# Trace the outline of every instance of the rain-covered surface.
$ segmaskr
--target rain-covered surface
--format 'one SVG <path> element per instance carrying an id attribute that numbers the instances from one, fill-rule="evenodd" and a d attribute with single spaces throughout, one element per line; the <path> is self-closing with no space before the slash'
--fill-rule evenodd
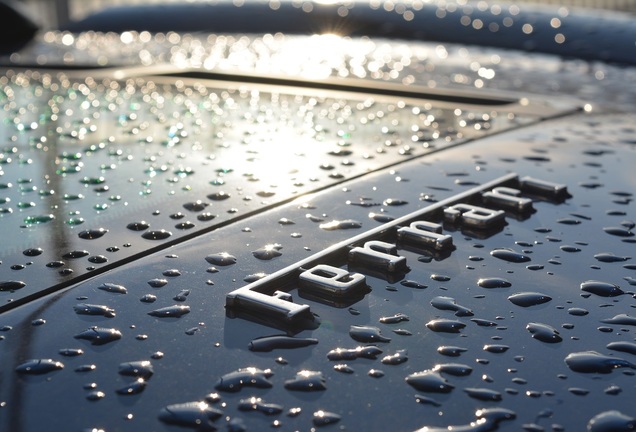
<path id="1" fill-rule="evenodd" d="M 133 72 L 127 79 L 74 71 L 5 71 L 0 78 L 0 98 L 7 120 L 0 125 L 2 145 L 0 188 L 3 235 L 0 281 L 0 430 L 300 430 L 345 428 L 351 430 L 444 430 L 452 424 L 468 430 L 630 431 L 636 423 L 634 374 L 636 366 L 634 291 L 636 284 L 634 195 L 636 188 L 633 114 L 610 116 L 602 112 L 634 111 L 634 69 L 540 55 L 439 43 L 405 43 L 327 36 L 242 36 L 135 33 L 112 34 L 47 32 L 28 50 L 9 59 L 15 65 L 159 65 L 207 71 L 305 79 L 354 77 L 371 89 L 365 94 L 222 83 Z M 371 230 L 499 179 L 513 173 L 565 185 L 570 195 L 557 200 L 533 198 L 534 212 L 506 212 L 506 224 L 493 230 L 460 229 L 431 212 L 426 220 L 441 224 L 455 246 L 440 253 L 403 247 L 396 251 L 406 259 L 407 273 L 383 278 L 369 265 L 356 268 L 368 285 L 351 296 L 320 298 L 296 289 L 294 278 L 285 288 L 297 306 L 306 304 L 317 318 L 305 329 L 287 328 L 263 313 L 258 324 L 225 307 L 228 294 Z M 561 94 L 581 99 L 585 110 L 602 114 L 577 114 L 528 127 L 540 117 L 514 105 L 469 106 L 374 94 L 374 82 L 484 91 L 513 90 L 524 96 Z M 545 117 L 570 104 L 547 101 Z M 346 260 L 328 263 L 348 272 Z"/>
<path id="2" fill-rule="evenodd" d="M 272 427 L 307 430 L 328 420 L 351 430 L 412 430 L 426 426 L 467 425 L 481 416 L 490 428 L 542 430 L 630 430 L 633 420 L 635 346 L 633 341 L 634 227 L 633 127 L 628 118 L 590 117 L 578 121 L 563 120 L 519 132 L 507 133 L 411 161 L 243 220 L 87 281 L 79 286 L 3 314 L 3 341 L 2 425 L 10 430 L 37 430 L 41 421 L 54 428 L 121 430 L 178 430 L 177 425 L 196 430 L 196 420 L 202 422 L 201 430 L 232 428 L 256 430 Z M 509 213 L 502 231 L 483 236 L 444 227 L 456 246 L 447 258 L 400 249 L 411 270 L 401 279 L 389 282 L 367 274 L 370 292 L 353 305 L 335 307 L 299 297 L 296 290 L 290 291 L 296 303 L 308 304 L 320 318 L 320 327 L 289 336 L 282 330 L 225 315 L 225 294 L 307 257 L 335 243 L 379 226 L 373 214 L 398 217 L 512 172 L 566 185 L 571 196 L 562 203 L 534 200 L 535 213 L 518 218 Z M 346 229 L 326 230 L 320 224 L 332 221 L 357 221 Z M 28 414 L 44 406 L 57 414 L 50 419 Z M 253 252 L 262 249 L 279 251 L 267 260 Z M 602 428 L 607 420 L 615 429 Z"/>

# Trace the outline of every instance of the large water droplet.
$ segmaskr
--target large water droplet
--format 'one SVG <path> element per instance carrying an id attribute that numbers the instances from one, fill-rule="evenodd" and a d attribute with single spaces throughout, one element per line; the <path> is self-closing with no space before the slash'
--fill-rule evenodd
<path id="1" fill-rule="evenodd" d="M 367 343 L 378 342 L 390 342 L 390 338 L 382 336 L 378 327 L 368 326 L 364 326 L 352 325 L 350 328 L 349 335 L 355 340 L 359 342 Z"/>
<path id="2" fill-rule="evenodd" d="M 0 292 L 4 292 L 6 291 L 11 292 L 22 288 L 26 286 L 26 283 L 25 283 L 21 281 L 1 281 L 0 284 Z"/>
<path id="3" fill-rule="evenodd" d="M 583 291 L 591 293 L 599 296 L 606 297 L 613 297 L 618 296 L 624 294 L 618 285 L 613 284 L 599 281 L 590 280 L 585 282 L 581 283 L 580 288 Z"/>
<path id="4" fill-rule="evenodd" d="M 120 375 L 129 376 L 140 378 L 147 380 L 153 375 L 154 371 L 153 367 L 150 361 L 144 360 L 136 361 L 121 363 L 118 371 Z"/>
<path id="5" fill-rule="evenodd" d="M 254 397 L 246 399 L 242 399 L 239 401 L 238 408 L 241 411 L 258 411 L 264 414 L 269 415 L 275 415 L 279 414 L 283 411 L 283 407 L 280 405 L 271 403 L 267 403 L 260 398 Z"/>
<path id="6" fill-rule="evenodd" d="M 526 329 L 531 333 L 532 337 L 543 342 L 550 343 L 557 343 L 562 341 L 558 331 L 552 327 L 548 325 L 540 323 L 531 323 L 527 324 Z"/>
<path id="7" fill-rule="evenodd" d="M 178 318 L 190 312 L 190 307 L 186 305 L 174 305 L 172 306 L 165 307 L 148 312 L 148 316 L 149 315 L 160 318 Z"/>
<path id="8" fill-rule="evenodd" d="M 269 244 L 265 246 L 252 252 L 253 256 L 258 259 L 265 260 L 270 260 L 283 254 L 279 251 L 283 248 L 280 244 Z"/>
<path id="9" fill-rule="evenodd" d="M 503 278 L 494 277 L 492 278 L 482 278 L 478 280 L 477 285 L 483 288 L 505 288 L 513 285 L 507 280 Z"/>
<path id="10" fill-rule="evenodd" d="M 101 290 L 112 293 L 123 294 L 127 294 L 127 290 L 124 286 L 113 283 L 103 283 L 102 285 L 98 286 L 98 289 Z"/>
<path id="11" fill-rule="evenodd" d="M 342 418 L 336 413 L 320 410 L 313 413 L 312 421 L 314 425 L 318 427 L 325 426 L 336 423 Z"/>
<path id="12" fill-rule="evenodd" d="M 89 341 L 93 345 L 102 345 L 121 339 L 122 335 L 120 331 L 116 329 L 112 328 L 92 327 L 74 336 L 76 339 L 80 339 Z"/>
<path id="13" fill-rule="evenodd" d="M 222 253 L 211 254 L 205 257 L 205 260 L 209 263 L 214 265 L 225 266 L 231 265 L 236 263 L 236 257 L 226 252 L 220 252 Z"/>
<path id="14" fill-rule="evenodd" d="M 549 296 L 541 293 L 535 292 L 523 292 L 519 293 L 516 293 L 508 297 L 509 301 L 518 306 L 525 307 L 536 306 L 550 301 L 553 299 Z"/>
<path id="15" fill-rule="evenodd" d="M 485 401 L 501 401 L 502 399 L 501 393 L 491 389 L 483 388 L 465 388 L 464 390 L 468 395 L 469 397 L 480 400 Z"/>
<path id="16" fill-rule="evenodd" d="M 296 391 L 319 391 L 326 390 L 325 379 L 322 374 L 322 372 L 316 371 L 302 370 L 296 374 L 296 375 L 293 379 L 285 381 L 284 386 L 286 389 Z"/>
<path id="17" fill-rule="evenodd" d="M 381 363 L 389 365 L 398 365 L 403 363 L 407 361 L 408 360 L 407 351 L 405 350 L 398 350 L 395 354 L 384 356 L 386 357 L 382 358 Z"/>
<path id="18" fill-rule="evenodd" d="M 189 428 L 202 432 L 209 432 L 217 430 L 212 422 L 223 415 L 222 411 L 208 405 L 206 402 L 191 402 L 166 406 L 159 412 L 159 420 L 166 424 Z"/>
<path id="19" fill-rule="evenodd" d="M 217 390 L 232 392 L 239 392 L 243 386 L 261 388 L 272 388 L 272 383 L 267 379 L 273 375 L 272 371 L 269 369 L 263 370 L 252 367 L 247 367 L 227 374 L 222 376 L 215 386 Z"/>
<path id="20" fill-rule="evenodd" d="M 448 393 L 453 390 L 454 386 L 447 382 L 447 381 L 439 372 L 431 370 L 419 372 L 408 375 L 405 379 L 407 383 L 417 390 L 427 392 Z"/>
<path id="21" fill-rule="evenodd" d="M 164 240 L 168 238 L 172 235 L 172 233 L 163 229 L 159 230 L 155 230 L 147 231 L 142 234 L 142 238 L 149 240 Z"/>
<path id="22" fill-rule="evenodd" d="M 466 327 L 464 323 L 460 321 L 445 319 L 437 319 L 429 321 L 426 325 L 426 327 L 433 331 L 437 332 L 452 333 L 459 333 L 462 328 Z"/>
<path id="23" fill-rule="evenodd" d="M 460 317 L 473 316 L 473 312 L 468 308 L 457 304 L 454 298 L 441 296 L 437 296 L 431 300 L 431 305 L 436 308 L 440 310 L 447 310 L 454 311 L 456 316 Z"/>
<path id="24" fill-rule="evenodd" d="M 269 352 L 275 349 L 290 349 L 304 347 L 317 344 L 318 340 L 314 338 L 299 338 L 282 335 L 276 335 L 274 336 L 270 336 L 262 337 L 252 340 L 249 345 L 249 349 L 252 351 L 261 352 Z"/>
<path id="25" fill-rule="evenodd" d="M 345 220 L 334 220 L 330 222 L 318 225 L 320 228 L 327 231 L 353 229 L 357 229 L 362 227 L 362 223 L 351 219 L 347 219 Z"/>
<path id="26" fill-rule="evenodd" d="M 616 410 L 609 410 L 601 413 L 595 416 L 588 422 L 587 429 L 590 432 L 630 432 L 636 430 L 636 418 L 631 417 Z"/>
<path id="27" fill-rule="evenodd" d="M 378 355 L 382 354 L 383 351 L 379 348 L 375 346 L 369 345 L 371 346 L 359 346 L 355 348 L 351 349 L 339 348 L 334 349 L 328 352 L 327 356 L 329 360 L 335 361 L 348 360 L 353 360 L 359 358 L 376 359 Z"/>
<path id="28" fill-rule="evenodd" d="M 515 251 L 511 249 L 496 249 L 492 251 L 491 250 L 490 255 L 496 258 L 506 261 L 514 263 L 521 263 L 531 261 L 530 257 L 523 254 Z"/>
<path id="29" fill-rule="evenodd" d="M 636 365 L 633 364 L 623 359 L 615 357 L 603 355 L 595 351 L 586 351 L 580 352 L 571 353 L 565 358 L 565 362 L 572 371 L 583 373 L 598 373 L 607 374 L 618 368 L 629 368 L 636 369 Z"/>
<path id="30" fill-rule="evenodd" d="M 93 229 L 81 231 L 78 235 L 81 239 L 90 240 L 97 239 L 103 237 L 108 231 L 107 229 L 101 228 L 96 228 L 98 229 Z"/>
<path id="31" fill-rule="evenodd" d="M 22 374 L 39 375 L 49 373 L 54 371 L 63 369 L 64 365 L 60 362 L 49 359 L 31 359 L 21 364 L 16 367 L 15 371 Z"/>
<path id="32" fill-rule="evenodd" d="M 85 315 L 103 316 L 110 318 L 115 317 L 115 310 L 108 307 L 104 305 L 98 305 L 81 303 L 74 306 L 74 310 L 76 314 Z"/>

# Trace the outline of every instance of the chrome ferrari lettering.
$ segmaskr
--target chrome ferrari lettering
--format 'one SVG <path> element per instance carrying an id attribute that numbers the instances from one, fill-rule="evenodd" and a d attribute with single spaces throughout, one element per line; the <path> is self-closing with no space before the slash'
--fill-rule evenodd
<path id="1" fill-rule="evenodd" d="M 494 210 L 468 204 L 457 204 L 444 209 L 444 216 L 446 221 L 452 224 L 464 225 L 471 228 L 486 229 L 490 229 L 502 224 L 505 220 L 505 212 L 501 210 Z"/>
<path id="2" fill-rule="evenodd" d="M 294 322 L 301 318 L 306 318 L 311 315 L 309 305 L 293 303 L 291 294 L 281 291 L 275 291 L 273 295 L 269 295 L 259 292 L 247 289 L 240 289 L 234 291 L 227 295 L 226 300 L 226 305 L 231 308 L 247 310 L 255 314 L 261 314 L 272 319 L 290 323 Z"/>
<path id="3" fill-rule="evenodd" d="M 288 291 L 297 290 L 300 297 L 326 306 L 339 308 L 348 307 L 362 299 L 370 290 L 366 280 L 373 277 L 393 282 L 401 280 L 408 271 L 406 254 L 411 253 L 425 253 L 441 261 L 454 252 L 453 236 L 445 233 L 442 224 L 448 224 L 447 231 L 460 228 L 463 235 L 485 238 L 498 233 L 506 222 L 506 210 L 510 216 L 528 218 L 532 212 L 533 198 L 557 202 L 569 196 L 565 186 L 526 177 L 521 180 L 513 173 L 503 177 L 389 222 L 339 243 L 228 294 L 226 304 L 229 317 L 239 316 L 269 326 L 293 331 L 297 329 L 316 328 L 318 319 L 310 310 L 309 305 L 294 303 Z"/>
<path id="4" fill-rule="evenodd" d="M 485 205 L 491 205 L 508 210 L 519 212 L 530 212 L 533 208 L 533 204 L 532 200 L 521 196 L 521 191 L 517 189 L 506 187 L 497 187 L 488 192 L 483 192 L 482 197 Z"/>
<path id="5" fill-rule="evenodd" d="M 334 296 L 340 297 L 349 296 L 356 292 L 366 288 L 366 278 L 363 274 L 349 272 L 343 269 L 327 265 L 321 264 L 309 270 L 305 271 L 299 275 L 299 291 L 307 291 L 313 294 L 323 296 L 321 297 Z"/>
<path id="6" fill-rule="evenodd" d="M 368 267 L 371 269 L 392 273 L 397 272 L 406 272 L 408 269 L 406 265 L 406 258 L 397 254 L 397 247 L 389 243 L 378 241 L 368 241 L 361 247 L 356 247 L 349 251 L 348 260 L 350 264 L 361 267 Z"/>
<path id="7" fill-rule="evenodd" d="M 438 251 L 451 249 L 453 245 L 452 235 L 442 234 L 442 226 L 435 223 L 423 221 L 416 221 L 411 223 L 408 227 L 402 227 L 397 230 L 398 244 L 408 244 L 413 246 L 433 249 Z"/>
<path id="8" fill-rule="evenodd" d="M 521 190 L 527 193 L 554 200 L 563 200 L 569 196 L 565 185 L 542 180 L 526 176 L 519 180 Z"/>

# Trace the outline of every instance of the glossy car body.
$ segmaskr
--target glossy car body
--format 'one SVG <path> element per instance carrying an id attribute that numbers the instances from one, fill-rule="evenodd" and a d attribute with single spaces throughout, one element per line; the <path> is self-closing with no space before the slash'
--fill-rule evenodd
<path id="1" fill-rule="evenodd" d="M 112 10 L 68 26 L 71 31 L 45 31 L 19 52 L 7 54 L 0 82 L 3 109 L 1 175 L 3 244 L 0 273 L 1 430 L 312 430 L 448 430 L 561 430 L 626 431 L 634 429 L 634 269 L 634 103 L 634 20 L 619 14 L 486 3 L 349 3 L 326 5 L 306 2 L 200 5 Z M 136 18 L 124 28 L 112 28 L 117 13 Z M 166 15 L 198 32 L 173 31 Z"/>

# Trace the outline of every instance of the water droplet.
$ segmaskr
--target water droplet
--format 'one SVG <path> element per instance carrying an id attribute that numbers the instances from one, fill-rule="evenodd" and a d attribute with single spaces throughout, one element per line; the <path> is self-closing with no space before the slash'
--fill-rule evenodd
<path id="1" fill-rule="evenodd" d="M 451 280 L 451 277 L 446 275 L 438 274 L 432 274 L 430 277 L 430 279 L 435 281 L 442 282 L 446 282 Z"/>
<path id="2" fill-rule="evenodd" d="M 349 331 L 349 335 L 355 340 L 359 342 L 367 343 L 378 342 L 390 342 L 391 339 L 386 337 L 382 336 L 378 327 L 368 326 L 364 326 L 352 325 Z"/>
<path id="3" fill-rule="evenodd" d="M 181 272 L 177 269 L 168 269 L 162 272 L 163 277 L 164 276 L 169 277 L 177 277 L 181 276 Z"/>
<path id="4" fill-rule="evenodd" d="M 312 421 L 315 426 L 320 427 L 325 426 L 339 422 L 341 418 L 339 415 L 328 411 L 319 410 L 313 413 Z"/>
<path id="5" fill-rule="evenodd" d="M 468 308 L 457 304 L 454 298 L 441 296 L 437 296 L 431 300 L 431 305 L 437 309 L 442 310 L 447 310 L 454 311 L 456 316 L 460 317 L 473 316 L 473 312 Z"/>
<path id="6" fill-rule="evenodd" d="M 208 195 L 207 194 L 207 198 L 213 201 L 221 201 L 230 198 L 230 194 L 229 194 L 225 192 L 221 191 Z"/>
<path id="7" fill-rule="evenodd" d="M 154 303 L 157 299 L 158 298 L 154 295 L 150 294 L 145 294 L 147 295 L 143 295 L 140 299 L 141 302 L 146 303 Z"/>
<path id="8" fill-rule="evenodd" d="M 103 316 L 109 318 L 115 317 L 115 310 L 108 307 L 104 305 L 98 305 L 81 303 L 74 306 L 74 310 L 76 314 L 84 315 Z"/>
<path id="9" fill-rule="evenodd" d="M 378 355 L 382 354 L 383 352 L 380 348 L 371 345 L 369 346 L 359 346 L 355 348 L 351 349 L 339 348 L 334 349 L 328 352 L 327 356 L 329 360 L 334 361 L 349 360 L 353 360 L 359 358 L 376 359 Z"/>
<path id="10" fill-rule="evenodd" d="M 608 349 L 617 351 L 624 352 L 636 355 L 636 343 L 632 342 L 624 341 L 614 341 L 616 342 L 611 342 L 605 347 Z"/>
<path id="11" fill-rule="evenodd" d="M 413 280 L 403 280 L 399 283 L 406 287 L 417 289 L 425 289 L 429 286 L 425 285 Z"/>
<path id="12" fill-rule="evenodd" d="M 112 328 L 92 327 L 74 336 L 76 339 L 80 339 L 89 341 L 93 345 L 102 345 L 121 339 L 122 335 L 120 331 L 116 329 Z"/>
<path id="13" fill-rule="evenodd" d="M 504 288 L 512 286 L 512 285 L 507 279 L 494 277 L 492 278 L 482 278 L 478 280 L 477 285 L 483 288 Z"/>
<path id="14" fill-rule="evenodd" d="M 43 224 L 51 221 L 55 219 L 55 217 L 52 213 L 47 215 L 29 216 L 24 218 L 24 224 L 28 225 L 39 224 Z"/>
<path id="15" fill-rule="evenodd" d="M 417 390 L 426 392 L 447 393 L 451 392 L 455 387 L 447 381 L 439 372 L 431 370 L 419 372 L 408 375 L 405 379 L 407 383 Z"/>
<path id="16" fill-rule="evenodd" d="M 220 252 L 222 253 L 211 254 L 205 257 L 205 260 L 209 263 L 214 265 L 225 266 L 231 265 L 236 263 L 236 257 L 226 252 Z"/>
<path id="17" fill-rule="evenodd" d="M 569 314 L 575 316 L 584 316 L 589 314 L 589 311 L 585 310 L 587 309 L 579 308 L 571 308 L 567 310 Z"/>
<path id="18" fill-rule="evenodd" d="M 550 301 L 553 299 L 549 296 L 541 293 L 535 292 L 522 292 L 511 295 L 508 298 L 509 301 L 518 306 L 525 307 L 536 306 Z"/>
<path id="19" fill-rule="evenodd" d="M 469 432 L 477 432 L 479 431 L 488 432 L 497 430 L 499 423 L 503 421 L 515 419 L 516 415 L 513 411 L 502 408 L 489 408 L 476 411 L 477 420 L 466 426 L 455 426 L 441 427 L 427 426 L 422 429 L 428 432 L 446 432 L 450 430 L 458 430 Z"/>
<path id="20" fill-rule="evenodd" d="M 81 239 L 90 240 L 97 239 L 103 237 L 108 231 L 109 230 L 103 228 L 99 228 L 97 229 L 93 229 L 81 231 L 78 235 Z"/>
<path id="21" fill-rule="evenodd" d="M 347 219 L 345 220 L 334 220 L 330 222 L 318 225 L 320 228 L 327 231 L 353 229 L 357 229 L 362 227 L 362 223 L 351 219 Z"/>
<path id="22" fill-rule="evenodd" d="M 426 325 L 426 327 L 433 331 L 437 332 L 452 333 L 459 333 L 462 328 L 466 327 L 464 323 L 460 321 L 445 319 L 436 319 L 429 321 Z"/>
<path id="23" fill-rule="evenodd" d="M 77 348 L 64 348 L 66 349 L 61 349 L 57 352 L 61 355 L 67 357 L 75 357 L 84 354 L 84 350 Z"/>
<path id="24" fill-rule="evenodd" d="M 538 323 L 527 323 L 526 329 L 531 333 L 532 337 L 543 342 L 548 343 L 558 343 L 562 341 L 558 331 L 552 327 L 546 324 Z"/>
<path id="25" fill-rule="evenodd" d="M 382 358 L 381 363 L 389 365 L 398 365 L 403 363 L 407 361 L 408 360 L 407 351 L 405 350 L 398 350 L 395 354 L 384 356 L 386 357 Z"/>
<path id="26" fill-rule="evenodd" d="M 130 376 L 147 380 L 153 375 L 154 371 L 153 367 L 150 361 L 144 360 L 139 361 L 135 361 L 122 363 L 119 366 L 118 374 L 126 376 Z"/>
<path id="27" fill-rule="evenodd" d="M 606 227 L 602 229 L 608 234 L 620 237 L 632 237 L 634 236 L 634 232 L 633 232 L 629 229 L 628 229 L 621 227 Z"/>
<path id="28" fill-rule="evenodd" d="M 183 222 L 182 222 L 175 225 L 175 228 L 181 230 L 186 230 L 191 229 L 195 227 L 195 224 L 191 222 L 187 221 Z"/>
<path id="29" fill-rule="evenodd" d="M 385 375 L 383 371 L 378 369 L 377 369 L 373 368 L 375 369 L 370 369 L 368 372 L 368 376 L 375 378 L 381 378 Z"/>
<path id="30" fill-rule="evenodd" d="M 409 321 L 409 317 L 407 315 L 400 313 L 398 313 L 392 316 L 382 317 L 379 320 L 380 323 L 389 324 L 393 324 L 405 321 Z"/>
<path id="31" fill-rule="evenodd" d="M 595 259 L 601 262 L 609 263 L 616 262 L 622 262 L 631 259 L 631 257 L 625 257 L 617 256 L 611 253 L 599 253 L 594 255 Z"/>
<path id="32" fill-rule="evenodd" d="M 616 410 L 609 410 L 596 415 L 588 422 L 587 429 L 590 432 L 629 432 L 636 429 L 636 418 L 631 417 Z"/>
<path id="33" fill-rule="evenodd" d="M 580 352 L 571 353 L 565 358 L 565 362 L 572 371 L 583 373 L 598 373 L 607 374 L 618 368 L 629 368 L 636 369 L 636 365 L 620 358 L 603 355 L 595 351 L 586 351 Z"/>
<path id="34" fill-rule="evenodd" d="M 148 312 L 148 316 L 149 315 L 160 318 L 178 318 L 190 312 L 190 307 L 186 305 L 174 305 L 172 306 L 165 307 Z"/>
<path id="35" fill-rule="evenodd" d="M 468 395 L 469 397 L 480 400 L 485 401 L 501 401 L 502 397 L 500 393 L 494 390 L 483 388 L 465 388 L 464 390 Z"/>
<path id="36" fill-rule="evenodd" d="M 204 210 L 209 204 L 204 202 L 200 200 L 198 200 L 194 202 L 190 202 L 183 204 L 183 206 L 186 210 L 194 212 L 200 212 Z"/>
<path id="37" fill-rule="evenodd" d="M 63 255 L 62 257 L 65 259 L 77 259 L 85 257 L 89 255 L 89 252 L 85 250 L 74 250 Z"/>
<path id="38" fill-rule="evenodd" d="M 23 253 L 25 256 L 32 257 L 38 256 L 42 254 L 43 252 L 44 251 L 40 248 L 31 248 L 24 250 Z"/>
<path id="39" fill-rule="evenodd" d="M 620 325 L 626 325 L 635 326 L 636 324 L 636 317 L 633 317 L 626 314 L 618 314 L 613 317 L 614 318 L 604 319 L 600 322 Z"/>
<path id="40" fill-rule="evenodd" d="M 488 352 L 495 353 L 502 353 L 506 352 L 509 348 L 510 347 L 506 345 L 496 344 L 487 344 L 489 345 L 485 345 L 483 349 Z"/>
<path id="41" fill-rule="evenodd" d="M 280 405 L 271 403 L 267 403 L 260 398 L 254 397 L 246 399 L 242 399 L 239 401 L 238 408 L 241 411 L 257 411 L 267 415 L 275 415 L 279 414 L 283 411 L 283 407 Z"/>
<path id="42" fill-rule="evenodd" d="M 149 228 L 150 226 L 147 222 L 143 221 L 138 221 L 140 222 L 132 222 L 127 225 L 127 229 L 134 231 L 143 231 Z"/>
<path id="43" fill-rule="evenodd" d="M 167 424 L 194 429 L 201 432 L 208 431 L 213 431 L 217 429 L 212 422 L 223 415 L 222 411 L 210 406 L 204 402 L 189 402 L 187 403 L 175 404 L 164 407 L 159 414 L 159 420 Z"/>
<path id="44" fill-rule="evenodd" d="M 49 359 L 31 359 L 21 364 L 16 367 L 15 371 L 22 374 L 39 375 L 49 373 L 54 371 L 63 369 L 64 365 L 60 362 Z"/>
<path id="45" fill-rule="evenodd" d="M 149 240 L 164 240 L 168 238 L 172 235 L 172 233 L 163 229 L 159 230 L 155 230 L 147 231 L 142 234 L 142 238 Z"/>
<path id="46" fill-rule="evenodd" d="M 258 259 L 265 260 L 270 260 L 283 254 L 279 251 L 283 248 L 280 244 L 268 244 L 263 247 L 252 252 L 253 256 Z"/>
<path id="47" fill-rule="evenodd" d="M 326 390 L 325 379 L 322 374 L 322 372 L 316 371 L 302 370 L 296 374 L 296 376 L 292 379 L 285 381 L 284 386 L 286 389 L 294 391 L 319 391 Z"/>
<path id="48" fill-rule="evenodd" d="M 270 336 L 262 337 L 252 340 L 249 345 L 249 350 L 257 352 L 269 352 L 275 349 L 293 349 L 317 344 L 318 340 L 314 338 L 299 338 L 282 335 L 276 335 L 274 336 Z"/>
<path id="49" fill-rule="evenodd" d="M 240 391 L 242 387 L 268 388 L 272 388 L 272 383 L 267 379 L 273 375 L 270 369 L 263 370 L 252 367 L 247 367 L 227 374 L 222 376 L 215 386 L 217 390 L 232 392 L 236 392 Z"/>
<path id="50" fill-rule="evenodd" d="M 467 349 L 465 348 L 454 346 L 441 346 L 436 350 L 439 354 L 451 357 L 457 357 L 461 355 L 462 353 L 467 351 Z"/>
<path id="51" fill-rule="evenodd" d="M 22 281 L 0 281 L 0 292 L 12 292 L 16 290 L 20 289 L 26 286 L 26 285 L 27 284 Z"/>
<path id="52" fill-rule="evenodd" d="M 88 261 L 95 264 L 102 264 L 108 262 L 108 260 L 105 256 L 101 255 L 95 255 L 97 256 L 92 256 L 88 258 Z"/>
<path id="53" fill-rule="evenodd" d="M 490 255 L 496 258 L 506 261 L 514 263 L 520 263 L 527 262 L 531 260 L 528 256 L 522 254 L 511 249 L 505 249 L 496 249 L 490 252 Z"/>
<path id="54" fill-rule="evenodd" d="M 577 225 L 581 223 L 581 221 L 577 219 L 573 218 L 561 218 L 557 220 L 557 223 L 568 225 Z"/>
<path id="55" fill-rule="evenodd" d="M 348 374 L 352 374 L 355 372 L 353 368 L 352 368 L 346 364 L 338 364 L 334 365 L 333 369 L 338 372 Z"/>
<path id="56" fill-rule="evenodd" d="M 202 213 L 197 216 L 197 220 L 201 221 L 202 222 L 207 222 L 212 220 L 216 218 L 218 216 L 214 214 L 209 212 L 204 212 L 206 213 Z"/>
<path id="57" fill-rule="evenodd" d="M 618 296 L 624 294 L 618 285 L 612 284 L 610 283 L 590 280 L 585 282 L 581 283 L 580 288 L 583 291 L 591 293 L 599 296 L 606 297 L 613 297 Z"/>
<path id="58" fill-rule="evenodd" d="M 97 288 L 101 290 L 112 293 L 123 294 L 127 294 L 127 290 L 124 286 L 113 283 L 104 283 Z"/>

